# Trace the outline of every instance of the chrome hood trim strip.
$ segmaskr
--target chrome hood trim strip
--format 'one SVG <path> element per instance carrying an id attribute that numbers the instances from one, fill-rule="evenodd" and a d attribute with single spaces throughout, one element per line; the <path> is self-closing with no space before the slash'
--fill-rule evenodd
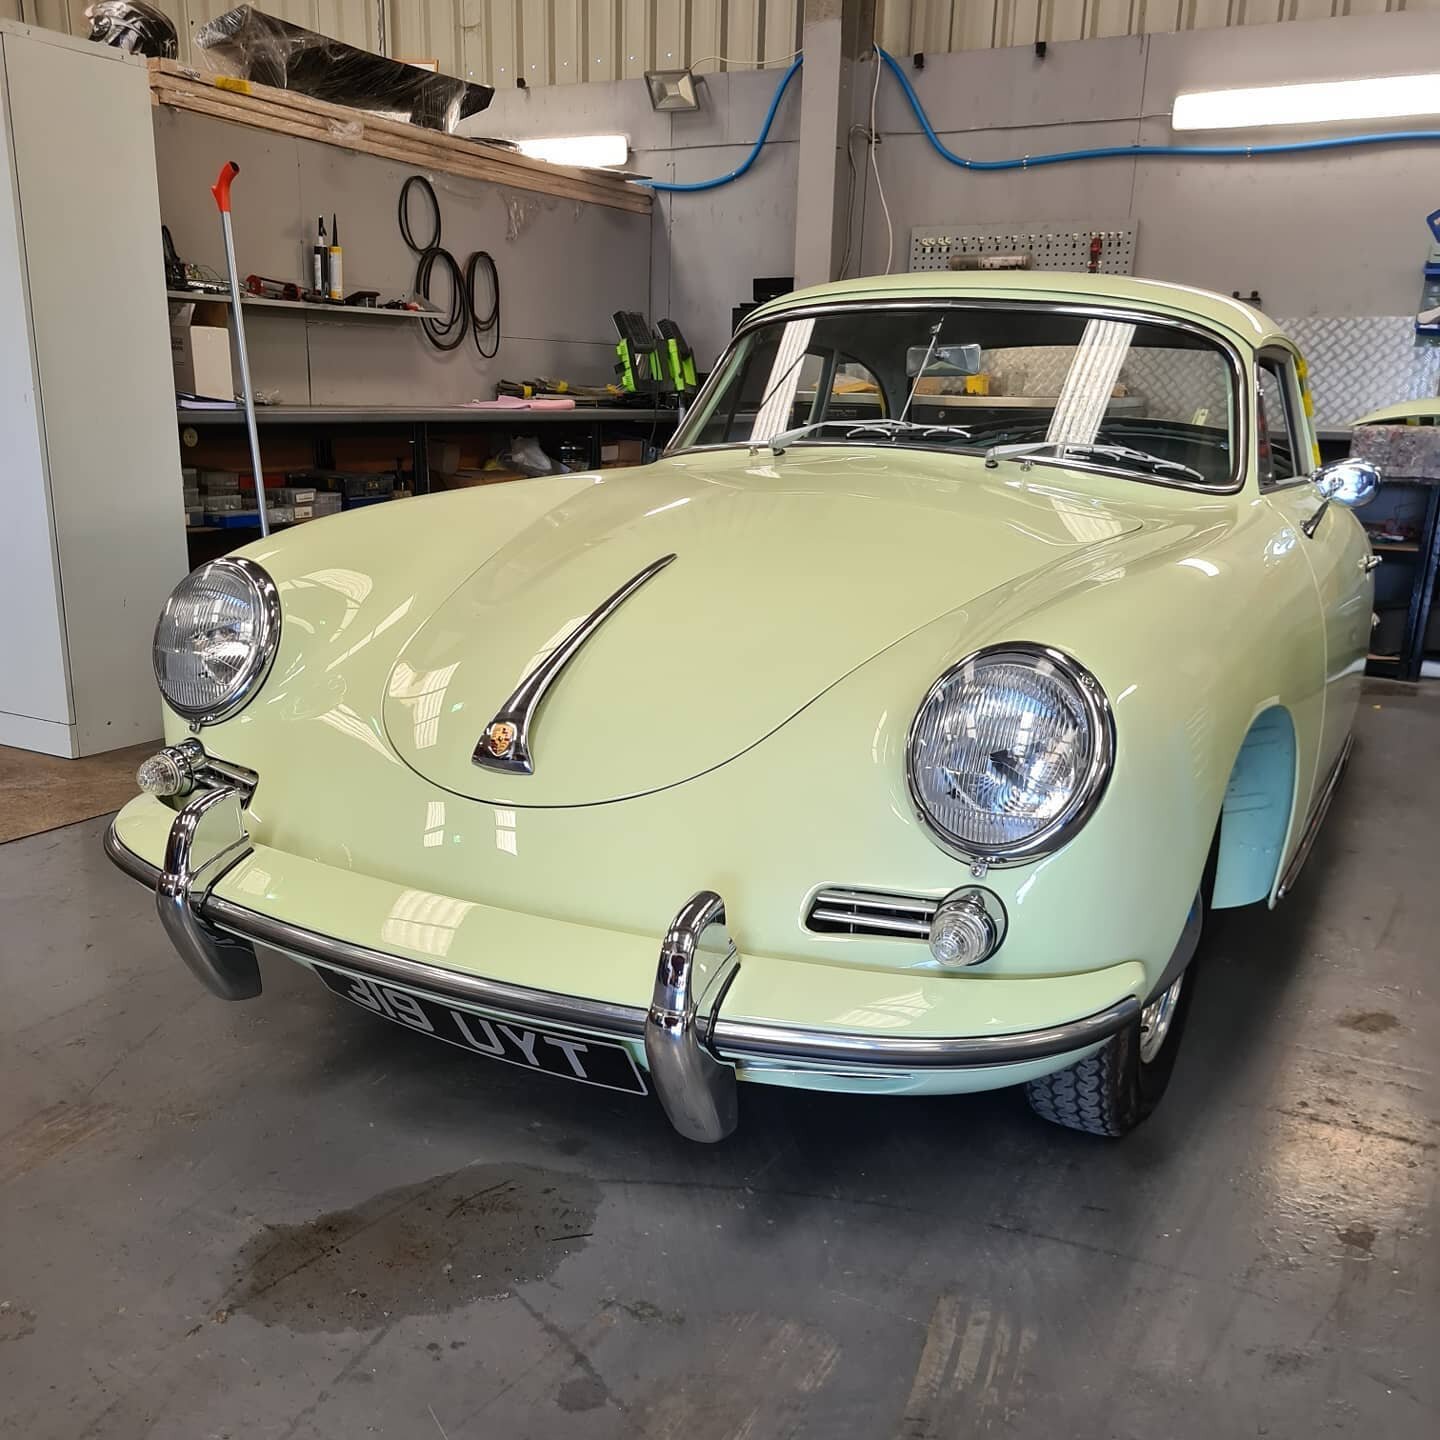
<path id="1" fill-rule="evenodd" d="M 674 553 L 658 558 L 626 582 L 577 625 L 528 675 L 524 676 L 478 739 L 471 759 L 477 766 L 509 773 L 530 774 L 535 770 L 530 742 L 536 712 L 547 691 L 590 638 L 629 597 L 678 557 Z"/>

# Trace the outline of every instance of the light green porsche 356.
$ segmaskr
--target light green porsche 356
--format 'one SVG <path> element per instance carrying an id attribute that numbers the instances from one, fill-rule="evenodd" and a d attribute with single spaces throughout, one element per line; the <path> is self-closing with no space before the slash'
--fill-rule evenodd
<path id="1" fill-rule="evenodd" d="M 1153 1109 L 1174 1066 L 1205 909 L 1276 901 L 1302 866 L 1346 759 L 1371 620 L 1372 553 L 1350 509 L 1370 498 L 1378 476 L 1354 460 L 1319 469 L 1302 359 L 1270 321 L 1242 303 L 1177 286 L 1092 275 L 1003 273 L 862 279 L 795 293 L 748 316 L 659 463 L 448 493 L 310 523 L 199 568 L 173 592 L 153 645 L 168 737 L 107 837 L 114 862 L 156 891 L 161 924 L 199 980 L 229 1000 L 260 994 L 259 951 L 308 966 L 330 990 L 394 1022 L 526 1069 L 656 1098 L 683 1135 L 715 1142 L 737 1125 L 739 1081 L 902 1096 L 1024 1085 L 1042 1117 L 1102 1135 L 1126 1133 Z"/>

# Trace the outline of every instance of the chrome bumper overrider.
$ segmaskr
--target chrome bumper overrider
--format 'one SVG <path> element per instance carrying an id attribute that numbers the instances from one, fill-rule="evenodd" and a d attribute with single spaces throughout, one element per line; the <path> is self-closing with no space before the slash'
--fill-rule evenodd
<path id="1" fill-rule="evenodd" d="M 681 908 L 661 944 L 652 1001 L 648 1009 L 517 986 L 410 959 L 317 933 L 247 908 L 214 893 L 216 883 L 251 852 L 237 788 L 223 786 L 201 792 L 176 814 L 160 869 L 125 847 L 112 825 L 105 838 L 105 852 L 122 871 L 155 890 L 161 922 L 185 963 L 214 994 L 233 1000 L 255 997 L 262 988 L 254 944 L 268 945 L 296 956 L 442 996 L 521 1022 L 577 1027 L 615 1040 L 643 1043 L 651 1082 L 670 1121 L 686 1137 L 710 1143 L 724 1138 L 737 1126 L 737 1068 L 783 1065 L 859 1077 L 880 1077 L 900 1072 L 971 1069 L 1023 1064 L 1071 1054 L 1101 1042 L 1137 1020 L 1141 1003 L 1130 996 L 1095 1014 L 1067 1023 L 1016 1034 L 957 1037 L 901 1037 L 808 1029 L 725 1018 L 718 1013 L 741 962 L 727 929 L 724 903 L 716 893 L 702 890 Z"/>

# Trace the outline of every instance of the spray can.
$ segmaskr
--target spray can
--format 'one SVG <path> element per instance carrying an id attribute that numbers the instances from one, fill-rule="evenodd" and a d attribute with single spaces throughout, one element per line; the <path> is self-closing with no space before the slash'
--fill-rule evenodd
<path id="1" fill-rule="evenodd" d="M 338 235 L 338 216 L 332 215 L 331 243 L 328 252 L 328 273 L 327 278 L 328 294 L 330 301 L 343 301 L 344 295 L 343 266 L 343 254 Z"/>
<path id="2" fill-rule="evenodd" d="M 328 248 L 323 216 L 317 219 L 317 238 L 312 250 L 312 290 L 322 299 L 328 292 L 327 275 Z"/>

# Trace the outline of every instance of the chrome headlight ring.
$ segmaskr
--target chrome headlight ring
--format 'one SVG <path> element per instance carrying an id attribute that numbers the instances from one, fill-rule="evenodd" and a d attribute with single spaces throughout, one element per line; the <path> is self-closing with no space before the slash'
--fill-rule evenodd
<path id="1" fill-rule="evenodd" d="M 1060 849 L 1084 826 L 1101 800 L 1113 769 L 1115 753 L 1114 717 L 1102 686 L 1083 665 L 1052 647 L 1026 642 L 1008 642 L 982 647 L 946 670 L 930 687 L 912 719 L 907 736 L 905 761 L 907 786 L 914 809 L 933 840 L 948 853 L 980 870 L 1031 863 Z M 937 819 L 926 801 L 922 780 L 917 773 L 917 746 L 924 721 L 957 682 L 970 682 L 984 667 L 1008 664 L 1031 667 L 1050 684 L 1062 686 L 1074 705 L 1074 713 L 1083 718 L 1084 745 L 1075 767 L 1074 782 L 1062 803 L 1031 832 L 1010 842 L 986 844 L 964 836 Z"/>
<path id="2" fill-rule="evenodd" d="M 176 586 L 157 620 L 151 655 L 158 685 L 169 707 L 195 730 L 228 718 L 239 712 L 265 682 L 278 650 L 281 628 L 281 607 L 278 589 L 268 573 L 253 560 L 226 556 L 200 566 Z M 246 649 L 215 694 L 206 695 L 199 676 L 178 677 L 166 663 L 180 660 L 182 652 L 176 642 L 189 644 L 194 655 L 199 655 L 195 617 L 178 615 L 184 605 L 194 605 L 209 581 L 214 581 L 215 605 L 225 602 L 232 607 L 243 602 L 249 608 L 243 612 L 244 634 L 238 642 Z"/>

